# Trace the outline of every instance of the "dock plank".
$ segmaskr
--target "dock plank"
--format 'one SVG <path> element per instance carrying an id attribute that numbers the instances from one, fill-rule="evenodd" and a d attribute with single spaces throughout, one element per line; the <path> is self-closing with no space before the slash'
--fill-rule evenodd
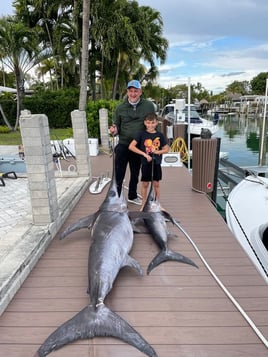
<path id="1" fill-rule="evenodd" d="M 175 227 L 169 224 L 170 231 L 179 237 L 169 240 L 169 247 L 192 259 L 198 265 L 199 269 L 181 263 L 167 262 L 154 269 L 150 275 L 146 275 L 147 266 L 159 250 L 149 235 L 144 233 L 136 234 L 131 255 L 140 262 L 145 272 L 145 276 L 138 276 L 136 272 L 126 267 L 121 271 L 106 301 L 107 306 L 121 315 L 154 347 L 159 357 L 189 356 L 210 357 L 267 356 L 267 349 L 244 318 L 215 281 L 187 237 Z M 48 248 L 0 318 L 0 357 L 27 357 L 32 356 L 46 337 L 58 326 L 86 306 L 89 302 L 87 292 L 87 260 L 90 243 L 89 232 L 85 230 L 77 231 L 62 241 L 58 239 L 61 231 L 68 225 L 80 218 L 96 211 L 103 199 L 106 191 L 100 195 L 91 195 L 86 191 L 58 234 Z M 191 187 L 191 177 L 185 167 L 179 168 L 165 167 L 163 171 L 163 180 L 161 184 L 161 205 L 179 220 L 180 224 L 195 243 L 209 265 L 261 331 L 268 338 L 268 288 L 264 281 L 234 238 L 224 221 L 206 195 L 194 192 Z M 51 357 L 67 357 L 71 356 L 88 357 L 136 357 L 144 355 L 131 346 L 112 338 L 95 338 L 91 340 L 78 341 L 50 354 Z M 111 164 L 111 159 L 104 154 L 92 159 L 93 175 L 106 170 Z M 137 206 L 130 205 L 130 210 L 138 210 Z"/>

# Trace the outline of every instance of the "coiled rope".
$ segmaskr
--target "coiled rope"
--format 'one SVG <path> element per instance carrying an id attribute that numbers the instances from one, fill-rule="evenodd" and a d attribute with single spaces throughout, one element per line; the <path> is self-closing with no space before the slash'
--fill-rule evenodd
<path id="1" fill-rule="evenodd" d="M 181 137 L 177 137 L 179 138 L 174 139 L 171 146 L 170 147 L 170 152 L 178 152 L 180 153 L 180 157 L 182 162 L 187 162 L 188 160 L 188 155 L 189 155 L 187 146 L 184 139 Z"/>

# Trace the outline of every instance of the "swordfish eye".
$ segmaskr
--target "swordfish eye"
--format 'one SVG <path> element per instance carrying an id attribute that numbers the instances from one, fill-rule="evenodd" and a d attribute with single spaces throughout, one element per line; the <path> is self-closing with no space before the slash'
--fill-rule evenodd
<path id="1" fill-rule="evenodd" d="M 109 191 L 109 196 L 111 197 L 115 197 L 116 195 L 117 194 L 113 191 Z"/>

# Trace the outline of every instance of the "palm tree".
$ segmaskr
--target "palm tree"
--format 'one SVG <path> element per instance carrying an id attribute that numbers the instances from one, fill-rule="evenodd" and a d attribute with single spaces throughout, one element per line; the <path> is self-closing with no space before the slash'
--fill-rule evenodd
<path id="1" fill-rule="evenodd" d="M 52 86 L 53 82 L 54 65 L 54 61 L 50 58 L 48 58 L 39 63 L 38 66 L 35 71 L 36 74 L 38 79 L 42 78 L 43 85 L 45 88 L 45 81 L 44 77 L 48 74 L 50 79 L 50 83 Z M 51 89 L 53 89 L 52 87 Z"/>
<path id="2" fill-rule="evenodd" d="M 76 69 L 76 66 L 65 66 L 66 61 L 69 59 L 74 61 L 74 64 L 79 59 L 81 46 L 77 47 L 76 44 L 80 40 L 77 34 L 82 32 L 77 31 L 77 26 L 74 14 L 79 13 L 75 6 L 79 6 L 82 0 L 75 1 L 69 0 L 63 2 L 62 0 L 15 0 L 14 3 L 18 19 L 23 22 L 25 26 L 38 29 L 40 43 L 42 43 L 44 47 L 49 47 L 52 54 L 52 60 L 54 64 L 54 73 L 56 77 L 56 88 L 59 89 L 59 84 L 62 78 L 61 71 L 63 64 L 66 69 Z M 75 59 L 73 59 L 74 51 L 75 47 Z M 70 57 L 71 50 L 73 55 Z"/>
<path id="3" fill-rule="evenodd" d="M 82 37 L 83 35 L 82 44 L 82 52 L 81 65 L 80 86 L 79 106 L 79 110 L 85 110 L 87 97 L 88 71 L 88 55 L 89 33 L 89 17 L 90 1 L 88 0 L 83 0 L 83 28 Z"/>
<path id="4" fill-rule="evenodd" d="M 147 6 L 142 6 L 137 9 L 139 10 L 133 12 L 135 28 L 136 33 L 140 43 L 139 50 L 140 54 L 140 58 L 149 63 L 150 66 L 147 72 L 146 79 L 147 81 L 154 80 L 158 73 L 156 63 L 156 59 L 160 60 L 160 64 L 165 63 L 168 46 L 168 41 L 162 36 L 163 28 L 163 23 L 161 15 L 158 11 Z"/>
<path id="5" fill-rule="evenodd" d="M 0 19 L 0 55 L 4 66 L 14 73 L 16 79 L 17 99 L 17 109 L 16 122 L 13 130 L 17 130 L 19 122 L 21 103 L 25 93 L 24 83 L 25 79 L 25 74 L 28 72 L 38 63 L 44 58 L 51 55 L 48 51 L 43 52 L 38 45 L 38 36 L 35 30 L 24 26 L 21 22 L 16 21 L 15 17 L 4 17 Z"/>
<path id="6" fill-rule="evenodd" d="M 89 78 L 85 78 L 92 91 L 92 98 L 96 97 L 95 90 L 96 78 L 99 78 L 102 96 L 106 95 L 104 89 L 109 87 L 109 95 L 105 96 L 115 98 L 118 94 L 120 98 L 125 89 L 125 83 L 135 75 L 139 75 L 138 79 L 147 83 L 154 80 L 158 74 L 156 60 L 160 60 L 160 64 L 165 62 L 168 42 L 162 35 L 163 23 L 159 12 L 149 7 L 140 7 L 137 1 L 117 0 L 89 0 L 85 3 L 90 9 L 90 28 L 87 32 L 89 37 L 89 44 L 88 48 L 90 59 L 88 64 Z M 64 67 L 65 84 L 72 83 L 78 85 L 79 72 L 80 68 L 80 77 L 85 75 L 85 66 L 81 72 L 82 61 L 81 56 L 81 47 L 82 28 L 81 17 L 83 0 L 24 0 L 15 0 L 14 4 L 20 20 L 31 28 L 35 27 L 39 29 L 40 42 L 51 49 L 55 75 L 62 79 L 60 70 Z M 148 70 L 140 64 L 141 60 L 149 65 Z"/>
<path id="7" fill-rule="evenodd" d="M 125 84 L 139 66 L 140 59 L 150 63 L 149 71 L 138 79 L 154 80 L 157 74 L 155 59 L 160 59 L 161 63 L 165 62 L 168 43 L 162 36 L 163 23 L 160 13 L 148 7 L 139 7 L 138 1 L 131 1 L 121 0 L 119 1 L 103 0 L 95 3 L 92 7 L 92 34 L 102 54 L 101 59 L 102 63 L 101 80 L 105 79 L 109 81 L 113 78 L 113 83 L 112 98 L 114 99 L 120 86 L 125 89 Z"/>

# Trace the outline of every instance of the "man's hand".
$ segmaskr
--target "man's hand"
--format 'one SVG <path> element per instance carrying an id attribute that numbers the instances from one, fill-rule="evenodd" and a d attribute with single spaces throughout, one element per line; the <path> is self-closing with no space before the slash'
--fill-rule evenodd
<path id="1" fill-rule="evenodd" d="M 117 135 L 118 134 L 118 130 L 115 124 L 113 124 L 109 129 L 111 135 Z"/>

